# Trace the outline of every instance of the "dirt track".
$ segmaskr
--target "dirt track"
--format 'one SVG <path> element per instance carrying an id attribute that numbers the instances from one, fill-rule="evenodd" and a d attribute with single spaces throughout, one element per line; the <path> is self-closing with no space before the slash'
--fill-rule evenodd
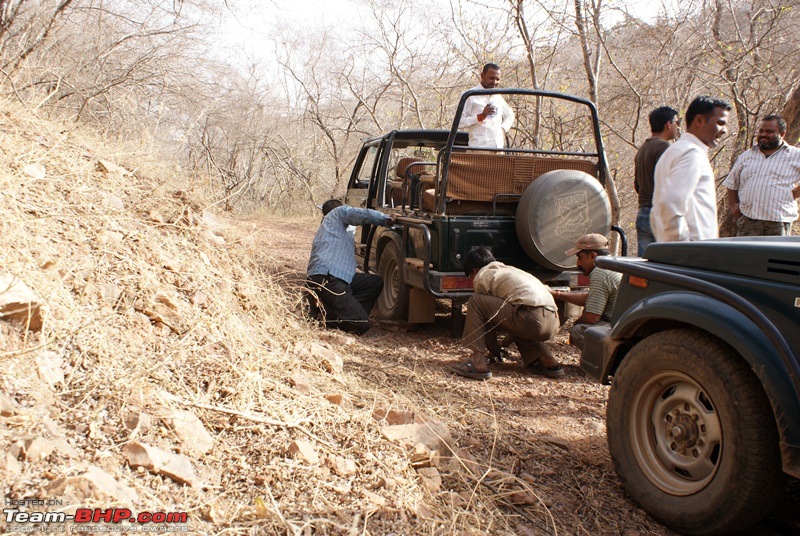
<path id="1" fill-rule="evenodd" d="M 625 495 L 615 473 L 607 450 L 605 432 L 605 407 L 608 389 L 593 382 L 579 369 L 579 354 L 567 344 L 567 332 L 563 329 L 549 345 L 566 369 L 566 378 L 555 380 L 529 374 L 514 360 L 492 366 L 494 378 L 484 383 L 453 376 L 448 370 L 449 365 L 466 355 L 457 339 L 451 336 L 447 303 L 441 303 L 437 311 L 436 323 L 408 332 L 376 325 L 352 347 L 352 355 L 345 355 L 346 369 L 383 393 L 397 392 L 416 405 L 416 410 L 433 411 L 445 419 L 454 437 L 496 467 L 522 475 L 548 507 L 560 534 L 650 534 L 665 535 L 674 534 L 634 505 Z M 316 223 L 311 221 L 308 228 L 298 229 L 296 223 L 260 222 L 262 239 L 269 250 L 273 268 L 287 277 L 292 284 L 302 280 Z M 783 504 L 777 513 L 747 534 L 776 535 L 800 533 L 800 505 L 797 482 L 792 482 Z"/>

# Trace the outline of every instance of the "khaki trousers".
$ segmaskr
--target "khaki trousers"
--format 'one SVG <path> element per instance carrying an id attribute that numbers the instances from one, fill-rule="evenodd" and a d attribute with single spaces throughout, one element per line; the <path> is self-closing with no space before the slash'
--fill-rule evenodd
<path id="1" fill-rule="evenodd" d="M 504 330 L 511 336 L 520 352 L 524 365 L 538 361 L 542 355 L 552 355 L 543 342 L 553 337 L 559 329 L 559 319 L 556 311 L 551 311 L 543 307 L 515 306 L 498 297 L 480 294 L 473 294 L 468 301 L 463 340 L 465 345 L 472 350 L 486 354 L 487 349 L 494 354 L 499 354 L 499 346 L 496 333 L 498 329 Z"/>

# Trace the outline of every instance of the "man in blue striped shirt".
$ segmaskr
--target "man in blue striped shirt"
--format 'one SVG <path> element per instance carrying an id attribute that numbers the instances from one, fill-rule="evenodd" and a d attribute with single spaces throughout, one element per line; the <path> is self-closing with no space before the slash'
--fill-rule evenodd
<path id="1" fill-rule="evenodd" d="M 370 225 L 390 226 L 394 223 L 395 215 L 387 215 L 375 210 L 345 206 L 340 201 L 333 199 L 322 204 L 323 220 L 313 240 L 307 272 L 310 288 L 318 299 L 318 304 L 312 304 L 312 312 L 320 304 L 327 327 L 339 329 L 361 335 L 370 329 L 369 314 L 383 288 L 383 281 L 379 275 L 356 272 L 357 267 L 353 237 L 348 231 L 348 226 Z"/>

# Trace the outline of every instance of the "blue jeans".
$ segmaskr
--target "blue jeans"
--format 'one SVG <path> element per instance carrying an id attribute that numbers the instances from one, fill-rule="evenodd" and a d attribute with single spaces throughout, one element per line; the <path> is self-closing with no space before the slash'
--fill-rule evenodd
<path id="1" fill-rule="evenodd" d="M 648 206 L 646 207 L 640 207 L 636 219 L 637 243 L 637 256 L 642 257 L 647 246 L 655 241 L 650 222 L 650 214 L 652 207 Z"/>

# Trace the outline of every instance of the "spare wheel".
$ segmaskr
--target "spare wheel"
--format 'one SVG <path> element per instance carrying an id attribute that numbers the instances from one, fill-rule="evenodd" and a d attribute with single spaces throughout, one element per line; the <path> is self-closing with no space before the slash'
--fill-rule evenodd
<path id="1" fill-rule="evenodd" d="M 529 257 L 546 269 L 560 271 L 575 268 L 576 257 L 566 255 L 565 251 L 573 247 L 579 237 L 588 233 L 597 233 L 607 236 L 611 226 L 611 206 L 606 193 L 598 180 L 585 172 L 574 170 L 556 170 L 542 174 L 526 187 L 516 210 L 516 232 L 522 248 Z"/>

